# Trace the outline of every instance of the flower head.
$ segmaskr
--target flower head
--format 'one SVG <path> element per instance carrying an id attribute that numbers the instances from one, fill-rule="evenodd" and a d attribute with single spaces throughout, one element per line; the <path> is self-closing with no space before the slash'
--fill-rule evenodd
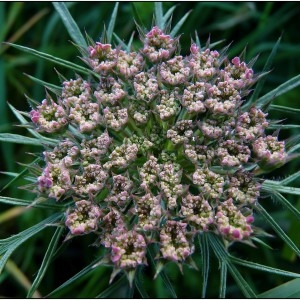
<path id="1" fill-rule="evenodd" d="M 201 232 L 212 232 L 231 242 L 249 240 L 254 236 L 252 211 L 260 195 L 261 185 L 255 174 L 259 168 L 277 167 L 285 163 L 287 156 L 284 143 L 274 136 L 264 134 L 268 125 L 267 114 L 253 105 L 247 112 L 243 111 L 243 104 L 257 78 L 251 67 L 238 56 L 230 60 L 224 55 L 208 47 L 203 49 L 192 43 L 188 57 L 179 54 L 178 40 L 156 26 L 142 37 L 142 48 L 135 51 L 126 51 L 108 44 L 98 42 L 89 46 L 85 60 L 93 71 L 87 79 L 79 77 L 64 81 L 56 103 L 52 98 L 44 101 L 29 113 L 35 130 L 60 137 L 56 146 L 48 146 L 44 153 L 44 164 L 37 180 L 37 193 L 61 202 L 68 199 L 70 207 L 66 212 L 65 225 L 69 228 L 71 236 L 94 232 L 100 245 L 108 249 L 108 261 L 117 270 L 122 269 L 128 272 L 143 264 L 147 264 L 146 255 L 148 246 L 154 242 L 158 247 L 157 259 L 183 264 L 194 252 L 194 237 Z"/>

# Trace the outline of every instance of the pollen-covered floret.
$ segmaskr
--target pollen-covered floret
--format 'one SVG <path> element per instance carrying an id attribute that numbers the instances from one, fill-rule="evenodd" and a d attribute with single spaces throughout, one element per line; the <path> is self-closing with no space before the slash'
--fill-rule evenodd
<path id="1" fill-rule="evenodd" d="M 105 200 L 114 202 L 120 206 L 122 207 L 122 206 L 126 205 L 131 196 L 132 182 L 127 176 L 124 176 L 119 174 L 112 177 L 113 183 L 109 195 Z"/>
<path id="2" fill-rule="evenodd" d="M 181 84 L 187 81 L 189 76 L 190 70 L 182 56 L 177 56 L 167 61 L 162 63 L 159 70 L 162 81 L 166 84 L 172 85 L 173 86 Z"/>
<path id="3" fill-rule="evenodd" d="M 142 264 L 146 264 L 146 247 L 147 245 L 143 236 L 139 234 L 134 230 L 126 231 L 124 230 L 114 236 L 112 241 L 111 248 L 111 259 L 114 264 L 119 267 L 123 269 L 133 269 Z"/>
<path id="4" fill-rule="evenodd" d="M 149 193 L 141 197 L 136 197 L 135 201 L 136 207 L 135 206 L 135 211 L 139 219 L 138 226 L 137 228 L 140 229 L 147 231 L 151 230 L 158 229 L 160 219 L 162 215 L 162 210 L 160 197 L 158 196 L 154 196 Z"/>
<path id="5" fill-rule="evenodd" d="M 211 199 L 218 199 L 221 195 L 223 192 L 224 180 L 223 176 L 220 175 L 215 173 L 207 168 L 200 168 L 202 169 L 197 169 L 193 174 L 192 180 L 193 179 L 194 184 L 198 185 L 200 192 L 204 194 L 207 197 Z"/>
<path id="6" fill-rule="evenodd" d="M 229 188 L 228 186 L 227 192 L 229 197 L 242 204 L 252 204 L 256 202 L 260 195 L 261 184 L 255 180 L 251 174 L 246 172 L 240 172 L 230 177 Z"/>
<path id="7" fill-rule="evenodd" d="M 197 229 L 204 231 L 208 230 L 210 224 L 214 223 L 214 213 L 213 209 L 207 200 L 206 200 L 200 195 L 193 195 L 189 193 L 182 199 L 181 213 L 185 219 L 189 224 L 193 226 Z"/>
<path id="8" fill-rule="evenodd" d="M 65 129 L 68 124 L 68 120 L 67 115 L 64 109 L 61 105 L 57 104 L 51 99 L 44 99 L 41 104 L 42 105 L 37 106 L 37 109 L 30 112 L 32 122 L 36 124 L 39 131 L 49 133 L 59 132 L 63 129 Z"/>
<path id="9" fill-rule="evenodd" d="M 126 93 L 123 89 L 121 84 L 118 82 L 112 77 L 105 77 L 107 78 L 102 78 L 99 85 L 97 90 L 94 93 L 94 95 L 98 101 L 99 104 L 107 105 L 108 104 L 115 105 L 119 103 L 126 95 Z"/>
<path id="10" fill-rule="evenodd" d="M 177 114 L 179 110 L 179 99 L 178 90 L 175 88 L 173 92 L 169 92 L 166 90 L 162 90 L 160 94 L 160 104 L 156 106 L 156 108 L 159 114 L 161 120 L 165 120 Z"/>
<path id="11" fill-rule="evenodd" d="M 182 98 L 182 105 L 186 108 L 189 113 L 198 113 L 205 112 L 206 108 L 204 104 L 204 101 L 207 96 L 206 88 L 206 84 L 203 82 L 197 82 L 194 84 L 192 84 L 186 87 L 184 90 Z"/>
<path id="12" fill-rule="evenodd" d="M 209 79 L 213 76 L 219 72 L 218 68 L 220 64 L 219 59 L 219 53 L 215 50 L 211 51 L 210 49 L 207 49 L 203 51 L 200 51 L 199 47 L 194 44 L 192 44 L 190 48 L 191 54 L 189 60 L 189 64 L 192 71 L 192 73 L 195 77 L 197 79 L 202 81 L 203 80 L 205 81 Z"/>
<path id="13" fill-rule="evenodd" d="M 177 204 L 177 200 L 180 195 L 181 195 L 183 191 L 183 187 L 180 183 L 181 179 L 182 171 L 180 168 L 180 165 L 169 162 L 164 164 L 163 163 L 162 170 L 159 174 L 160 180 L 161 180 L 160 184 L 161 190 L 162 191 L 167 203 L 168 208 L 172 209 L 176 208 Z"/>
<path id="14" fill-rule="evenodd" d="M 118 53 L 119 51 L 115 49 L 112 49 L 111 45 L 109 44 L 105 44 L 98 42 L 93 46 L 90 46 L 88 49 L 89 54 L 88 59 L 88 61 L 92 69 L 96 72 L 102 74 L 106 74 L 114 68 L 117 64 Z"/>
<path id="15" fill-rule="evenodd" d="M 134 52 L 132 52 L 128 53 L 122 50 L 120 50 L 118 54 L 118 59 L 116 67 L 118 73 L 126 78 L 131 78 L 135 75 L 140 72 L 144 64 L 143 56 L 138 53 Z"/>
<path id="16" fill-rule="evenodd" d="M 133 84 L 135 93 L 134 96 L 137 100 L 151 101 L 155 96 L 156 97 L 158 93 L 158 84 L 156 76 L 151 72 L 139 72 L 134 78 L 134 80 Z"/>
<path id="17" fill-rule="evenodd" d="M 54 198 L 59 201 L 67 192 L 71 190 L 71 176 L 69 170 L 66 166 L 62 160 L 59 164 L 48 163 L 44 169 L 42 175 L 38 177 L 38 185 L 39 191 L 43 193 L 47 193 L 50 198 Z"/>
<path id="18" fill-rule="evenodd" d="M 194 247 L 189 245 L 190 243 L 187 237 L 187 223 L 176 221 L 167 221 L 165 227 L 161 231 L 160 235 L 161 251 L 163 258 L 173 261 L 177 262 L 181 262 L 183 261 L 194 252 Z"/>
<path id="19" fill-rule="evenodd" d="M 151 31 L 146 34 L 144 41 L 144 46 L 142 50 L 143 54 L 153 63 L 156 63 L 160 61 L 167 60 L 173 53 L 176 47 L 174 39 L 171 38 L 171 36 L 166 34 L 156 26 L 154 27 L 153 27 Z"/>
<path id="20" fill-rule="evenodd" d="M 243 140 L 247 142 L 251 142 L 253 141 L 262 135 L 263 135 L 265 129 L 268 125 L 268 121 L 266 119 L 267 114 L 263 113 L 261 110 L 254 107 L 252 107 L 249 111 L 242 114 L 238 117 L 236 129 L 237 136 L 241 138 Z"/>
<path id="21" fill-rule="evenodd" d="M 238 143 L 234 140 L 227 140 L 224 142 L 222 142 L 216 151 L 216 155 L 218 156 L 220 160 L 220 164 L 223 166 L 227 166 L 231 167 L 235 166 L 239 166 L 248 162 L 249 158 L 250 158 L 251 152 L 248 146 L 242 145 Z"/>
<path id="22" fill-rule="evenodd" d="M 286 161 L 287 155 L 285 151 L 285 145 L 284 141 L 278 141 L 277 137 L 271 136 L 270 135 L 265 137 L 261 137 L 254 141 L 252 147 L 253 147 L 253 151 L 255 155 L 260 161 L 262 165 L 273 166 L 278 166 L 282 165 Z"/>
<path id="23" fill-rule="evenodd" d="M 107 172 L 99 165 L 97 164 L 90 164 L 85 167 L 84 167 L 81 175 L 76 175 L 75 178 L 74 191 L 79 195 L 94 195 L 100 191 L 104 186 L 106 182 L 106 180 L 108 176 Z"/>
<path id="24" fill-rule="evenodd" d="M 127 122 L 128 120 L 128 112 L 127 108 L 121 108 L 118 106 L 114 106 L 116 107 L 106 107 L 103 109 L 104 119 L 105 120 L 104 123 L 109 127 L 117 131 L 121 130 Z"/>
<path id="25" fill-rule="evenodd" d="M 66 219 L 65 224 L 70 230 L 71 235 L 75 235 L 86 234 L 97 230 L 98 228 L 99 219 L 102 214 L 101 209 L 90 201 L 85 200 L 75 201 L 75 209 L 71 210 L 66 213 Z"/>
<path id="26" fill-rule="evenodd" d="M 222 236 L 223 235 L 231 240 L 241 240 L 245 238 L 249 238 L 249 237 L 253 231 L 250 224 L 254 221 L 252 214 L 246 217 L 242 214 L 240 210 L 233 204 L 233 200 L 230 198 L 219 205 L 217 210 L 216 217 L 215 221 L 219 232 Z"/>

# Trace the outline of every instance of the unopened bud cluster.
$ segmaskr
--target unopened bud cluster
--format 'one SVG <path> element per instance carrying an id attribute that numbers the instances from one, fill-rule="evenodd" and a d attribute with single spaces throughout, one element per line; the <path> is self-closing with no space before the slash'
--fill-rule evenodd
<path id="1" fill-rule="evenodd" d="M 44 153 L 45 164 L 42 173 L 37 180 L 38 192 L 59 202 L 73 200 L 65 215 L 65 225 L 70 229 L 69 236 L 83 235 L 92 232 L 97 235 L 97 241 L 109 250 L 109 261 L 117 268 L 129 270 L 141 264 L 147 264 L 146 253 L 148 244 L 156 243 L 160 250 L 157 258 L 182 263 L 194 252 L 194 238 L 198 233 L 211 231 L 229 241 L 249 240 L 254 233 L 252 224 L 254 220 L 252 208 L 260 196 L 261 183 L 250 171 L 252 166 L 269 167 L 282 165 L 286 159 L 285 145 L 274 136 L 266 135 L 265 130 L 268 126 L 267 115 L 254 106 L 244 113 L 242 105 L 257 79 L 250 66 L 237 57 L 230 60 L 223 54 L 209 48 L 201 49 L 192 42 L 188 56 L 181 56 L 178 52 L 179 41 L 156 27 L 141 37 L 143 45 L 137 52 L 127 52 L 108 44 L 98 42 L 89 46 L 84 60 L 97 75 L 88 79 L 78 77 L 62 83 L 62 92 L 55 98 L 50 96 L 29 113 L 37 131 L 54 136 L 61 141 L 56 147 L 48 148 Z"/>

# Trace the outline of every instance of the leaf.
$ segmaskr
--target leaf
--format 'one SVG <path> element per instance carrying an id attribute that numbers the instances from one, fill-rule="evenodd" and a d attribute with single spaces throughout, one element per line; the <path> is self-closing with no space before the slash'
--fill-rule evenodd
<path id="1" fill-rule="evenodd" d="M 290 194 L 300 195 L 300 188 L 291 187 L 287 187 L 282 184 L 281 182 L 270 180 L 265 180 L 263 183 L 262 187 L 265 188 L 271 189 L 275 190 L 279 192 Z M 283 181 L 284 183 L 284 180 Z"/>
<path id="2" fill-rule="evenodd" d="M 40 52 L 36 50 L 16 44 L 8 43 L 10 45 L 15 48 L 19 50 L 33 55 L 47 60 L 70 69 L 84 74 L 87 75 L 91 74 L 96 77 L 99 78 L 98 74 L 89 69 L 76 64 L 59 58 L 46 53 Z"/>
<path id="3" fill-rule="evenodd" d="M 265 95 L 261 97 L 257 100 L 257 107 L 259 107 L 259 108 L 263 106 L 267 103 L 271 101 L 275 98 L 287 92 L 300 85 L 300 75 L 297 75 L 279 86 L 270 92 Z"/>
<path id="4" fill-rule="evenodd" d="M 110 43 L 111 43 L 113 33 L 116 19 L 117 18 L 117 14 L 119 3 L 120 2 L 116 2 L 112 15 L 111 14 L 109 25 L 107 31 L 107 42 Z"/>
<path id="5" fill-rule="evenodd" d="M 70 36 L 75 43 L 80 46 L 87 48 L 87 43 L 78 26 L 72 17 L 69 11 L 64 2 L 52 2 L 52 3 L 56 10 L 59 14 Z"/>
<path id="6" fill-rule="evenodd" d="M 165 25 L 164 21 L 163 14 L 162 2 L 154 2 L 155 14 L 156 25 L 162 30 L 164 30 L 164 25 Z"/>
<path id="7" fill-rule="evenodd" d="M 283 270 L 267 266 L 252 262 L 237 258 L 230 255 L 230 259 L 233 263 L 257 270 L 274 274 L 290 277 L 299 277 L 300 279 L 300 274 Z"/>
<path id="8" fill-rule="evenodd" d="M 300 257 L 300 251 L 296 245 L 294 243 L 286 234 L 282 229 L 280 226 L 264 208 L 258 203 L 257 203 L 255 208 L 257 209 L 257 210 L 272 227 L 274 230 L 287 245 Z"/>
<path id="9" fill-rule="evenodd" d="M 109 298 L 109 297 L 112 293 L 120 288 L 126 281 L 126 276 L 124 273 L 119 279 L 112 284 L 106 289 L 94 298 Z"/>
<path id="10" fill-rule="evenodd" d="M 276 43 L 272 48 L 272 50 L 264 66 L 262 73 L 268 72 L 271 67 L 272 62 L 277 52 L 281 39 L 281 37 L 280 36 Z M 249 108 L 252 103 L 257 99 L 260 92 L 265 82 L 266 78 L 266 76 L 265 76 L 259 80 L 249 101 L 245 106 L 245 107 Z"/>
<path id="11" fill-rule="evenodd" d="M 48 225 L 53 223 L 62 217 L 62 213 L 56 213 L 37 224 L 17 234 L 5 239 L 0 240 L 0 257 L 1 255 L 0 264 L 0 273 L 2 273 L 2 271 L 6 263 L 6 262 L 11 255 L 17 248 L 31 237 L 35 235 L 47 227 Z"/>
<path id="12" fill-rule="evenodd" d="M 291 124 L 287 125 L 277 124 L 272 125 L 268 126 L 268 129 L 274 130 L 279 129 L 283 129 L 281 130 L 288 129 L 300 128 L 300 125 L 295 125 Z"/>
<path id="13" fill-rule="evenodd" d="M 176 36 L 176 35 L 182 26 L 183 24 L 186 20 L 191 12 L 191 10 L 189 11 L 179 20 L 170 33 L 170 34 L 172 37 Z"/>
<path id="14" fill-rule="evenodd" d="M 202 289 L 202 293 L 201 297 L 204 298 L 205 298 L 206 294 L 208 279 L 210 263 L 209 258 L 210 260 L 209 251 L 209 246 L 207 238 L 207 234 L 203 233 L 202 234 L 198 236 L 200 249 L 201 253 L 202 261 L 202 272 L 203 280 Z"/>
<path id="15" fill-rule="evenodd" d="M 145 29 L 146 27 L 142 21 L 142 20 L 139 13 L 138 12 L 135 2 L 131 2 L 131 5 L 134 19 L 137 26 L 138 27 L 142 28 L 140 29 Z"/>
<path id="16" fill-rule="evenodd" d="M 160 275 L 165 286 L 169 291 L 173 298 L 177 298 L 176 292 L 175 291 L 169 279 L 166 274 L 163 270 L 161 270 L 158 275 L 159 277 Z M 152 249 L 149 249 L 149 256 L 151 264 L 153 264 L 154 269 L 156 269 L 156 264 L 154 258 L 154 253 Z"/>
<path id="17" fill-rule="evenodd" d="M 46 87 L 54 93 L 56 94 L 60 94 L 62 89 L 62 87 L 46 82 L 35 77 L 27 74 L 25 74 L 26 76 L 36 83 L 40 84 L 41 85 Z"/>
<path id="18" fill-rule="evenodd" d="M 224 263 L 225 263 L 229 271 L 236 282 L 240 289 L 246 297 L 255 298 L 257 297 L 255 293 L 247 282 L 242 276 L 235 266 L 232 264 L 229 258 L 229 254 L 224 247 L 224 246 L 221 242 L 218 237 L 213 234 L 209 234 L 208 236 L 210 241 L 210 245 L 211 245 L 213 249 L 215 254 L 220 262 L 220 267 Z"/>
<path id="19" fill-rule="evenodd" d="M 167 23 L 167 22 L 171 16 L 174 10 L 176 9 L 177 5 L 175 5 L 171 7 L 166 13 L 163 17 L 164 24 Z"/>
<path id="20" fill-rule="evenodd" d="M 220 265 L 220 283 L 219 294 L 219 298 L 226 298 L 227 279 L 227 266 L 225 262 L 221 262 Z"/>
<path id="21" fill-rule="evenodd" d="M 101 258 L 97 258 L 97 259 L 93 261 L 87 266 L 80 271 L 69 279 L 54 290 L 46 296 L 45 297 L 45 298 L 49 298 L 51 296 L 52 298 L 68 286 L 69 286 L 75 282 L 80 279 L 85 275 L 94 270 L 95 263 L 99 261 Z"/>
<path id="22" fill-rule="evenodd" d="M 16 134 L 4 133 L 0 133 L 0 141 L 7 142 L 15 143 L 20 144 L 32 145 L 37 146 L 42 146 L 42 141 L 38 139 L 34 138 L 32 138 Z"/>
<path id="23" fill-rule="evenodd" d="M 300 298 L 300 279 L 294 279 L 277 287 L 258 295 L 261 298 L 272 298 L 270 299 L 279 298 L 293 298 L 295 299 Z"/>
<path id="24" fill-rule="evenodd" d="M 3 203 L 16 206 L 26 206 L 36 208 L 57 209 L 61 210 L 61 209 L 65 208 L 67 204 L 57 204 L 56 202 L 52 203 L 48 200 L 47 202 L 41 202 L 29 200 L 14 198 L 2 196 L 0 196 L 0 203 Z"/>
<path id="25" fill-rule="evenodd" d="M 300 220 L 300 213 L 295 206 L 288 201 L 285 197 L 275 190 L 271 188 L 270 189 L 266 189 L 272 196 L 272 198 L 280 203 L 284 206 Z"/>
<path id="26" fill-rule="evenodd" d="M 64 229 L 63 227 L 58 227 L 53 235 L 48 247 L 41 265 L 34 281 L 29 291 L 28 290 L 27 298 L 32 298 L 33 295 L 39 286 L 42 280 L 53 257 L 59 240 Z"/>
<path id="27" fill-rule="evenodd" d="M 287 113 L 300 113 L 300 109 L 283 106 L 277 105 L 272 104 L 271 106 L 270 104 L 270 109 L 273 110 L 282 112 Z"/>
<path id="28" fill-rule="evenodd" d="M 134 282 L 137 289 L 142 297 L 143 298 L 150 298 L 146 290 L 145 289 L 143 282 L 142 266 L 139 266 L 136 271 L 135 278 Z"/>

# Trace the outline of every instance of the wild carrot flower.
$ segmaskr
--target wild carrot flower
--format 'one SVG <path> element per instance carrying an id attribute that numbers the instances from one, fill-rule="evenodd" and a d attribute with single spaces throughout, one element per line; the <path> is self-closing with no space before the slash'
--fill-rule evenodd
<path id="1" fill-rule="evenodd" d="M 111 45 L 98 42 L 88 47 L 86 61 L 91 69 L 99 75 L 86 79 L 79 77 L 64 81 L 56 101 L 52 98 L 45 100 L 30 112 L 32 123 L 38 132 L 57 135 L 60 141 L 59 145 L 44 152 L 43 171 L 37 179 L 38 192 L 59 202 L 69 199 L 72 203 L 66 213 L 65 224 L 72 236 L 93 233 L 97 235 L 97 243 L 108 249 L 108 261 L 118 269 L 132 272 L 138 265 L 147 264 L 146 252 L 149 245 L 155 243 L 160 249 L 157 258 L 182 264 L 194 253 L 194 237 L 201 232 L 214 232 L 229 241 L 248 241 L 255 235 L 253 209 L 259 198 L 261 185 L 253 170 L 257 165 L 265 167 L 281 165 L 286 159 L 285 144 L 274 136 L 266 135 L 265 130 L 268 126 L 267 114 L 253 105 L 246 113 L 240 109 L 257 78 L 249 65 L 238 56 L 230 60 L 215 50 L 199 47 L 192 42 L 188 56 L 179 55 L 178 41 L 156 26 L 142 37 L 143 47 L 135 52 L 124 51 Z"/>

